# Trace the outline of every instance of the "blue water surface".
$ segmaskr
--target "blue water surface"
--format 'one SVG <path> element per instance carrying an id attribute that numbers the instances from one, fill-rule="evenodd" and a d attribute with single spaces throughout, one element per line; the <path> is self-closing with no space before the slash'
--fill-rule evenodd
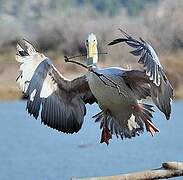
<path id="1" fill-rule="evenodd" d="M 99 128 L 99 124 L 95 123 L 91 116 L 98 112 L 98 107 L 95 105 L 87 107 L 88 111 L 83 127 L 79 133 L 72 135 L 66 135 L 58 132 L 43 125 L 41 125 L 39 120 L 34 120 L 34 118 L 29 116 L 25 110 L 25 106 L 26 102 L 22 101 L 17 101 L 13 102 L 1 102 L 0 107 L 0 180 L 57 180 L 67 180 L 73 177 L 87 177 L 112 175 L 155 168 L 158 168 L 162 162 L 171 161 L 183 161 L 183 102 L 175 102 L 173 105 L 173 112 L 170 121 L 165 120 L 164 116 L 156 110 L 153 121 L 160 130 L 161 132 L 152 137 L 146 132 L 142 135 L 133 139 L 121 140 L 114 137 L 110 142 L 109 146 L 99 143 L 101 132 Z"/>

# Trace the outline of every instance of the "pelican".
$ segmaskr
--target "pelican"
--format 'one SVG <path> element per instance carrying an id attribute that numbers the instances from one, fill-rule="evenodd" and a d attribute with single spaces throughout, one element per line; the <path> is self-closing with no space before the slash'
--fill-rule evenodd
<path id="1" fill-rule="evenodd" d="M 17 44 L 17 51 L 16 60 L 21 63 L 20 68 L 20 74 L 17 79 L 20 88 L 27 97 L 27 104 L 26 108 L 29 114 L 37 119 L 40 113 L 42 123 L 52 128 L 65 133 L 76 133 L 81 129 L 86 111 L 86 103 L 90 104 L 97 103 L 101 111 L 97 114 L 93 116 L 96 122 L 100 122 L 100 128 L 102 129 L 101 138 L 101 143 L 105 142 L 108 146 L 110 138 L 114 135 L 122 139 L 135 137 L 143 133 L 145 128 L 152 136 L 160 130 L 152 123 L 153 105 L 145 103 L 142 100 L 150 97 L 159 110 L 164 113 L 167 120 L 170 118 L 171 110 L 171 103 L 173 96 L 173 89 L 165 74 L 163 68 L 155 51 L 147 42 L 142 39 L 137 40 L 121 30 L 123 37 L 114 40 L 107 45 L 113 45 L 119 43 L 126 43 L 134 49 L 131 53 L 136 56 L 140 56 L 139 63 L 143 65 L 143 70 L 131 70 L 118 67 L 100 68 L 97 65 L 98 60 L 97 39 L 93 33 L 89 34 L 85 42 L 87 53 L 87 65 L 82 65 L 88 69 L 86 74 L 73 80 L 66 79 L 55 67 L 50 59 L 43 54 L 36 51 L 29 41 L 24 40 Z"/>

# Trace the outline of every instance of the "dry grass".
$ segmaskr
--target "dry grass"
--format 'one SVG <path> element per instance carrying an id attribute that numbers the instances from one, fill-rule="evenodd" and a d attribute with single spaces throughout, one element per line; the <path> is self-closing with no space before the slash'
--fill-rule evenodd
<path id="1" fill-rule="evenodd" d="M 117 29 L 120 27 L 127 31 L 135 37 L 141 36 L 155 47 L 160 58 L 174 87 L 177 91 L 175 92 L 181 92 L 183 81 L 183 28 L 182 24 L 183 14 L 183 1 L 179 0 L 161 0 L 158 5 L 149 7 L 135 17 L 127 14 L 123 8 L 120 13 L 113 17 L 103 16 L 99 15 L 92 9 L 87 7 L 80 9 L 70 11 L 63 15 L 57 13 L 53 14 L 48 13 L 43 14 L 41 19 L 26 21 L 20 21 L 24 17 L 18 18 L 12 15 L 8 15 L 0 17 L 1 26 L 0 27 L 0 80 L 0 93 L 2 88 L 12 89 L 16 89 L 15 76 L 17 75 L 18 65 L 14 60 L 15 48 L 15 44 L 20 38 L 24 37 L 30 40 L 37 48 L 37 50 L 44 52 L 49 57 L 54 60 L 61 72 L 69 78 L 72 73 L 79 74 L 80 72 L 80 68 L 64 63 L 63 59 L 63 55 L 67 55 L 69 56 L 85 52 L 84 41 L 88 33 L 93 32 L 97 35 L 99 44 L 99 52 L 109 52 L 106 56 L 102 55 L 99 57 L 101 66 L 107 66 L 111 65 L 116 66 L 128 66 L 128 64 L 137 65 L 137 61 L 129 52 L 130 49 L 125 45 L 118 45 L 111 47 L 107 47 L 107 43 L 121 35 Z M 180 93 L 175 93 L 177 97 L 183 97 Z M 5 93 L 1 93 L 1 96 L 5 97 Z"/>

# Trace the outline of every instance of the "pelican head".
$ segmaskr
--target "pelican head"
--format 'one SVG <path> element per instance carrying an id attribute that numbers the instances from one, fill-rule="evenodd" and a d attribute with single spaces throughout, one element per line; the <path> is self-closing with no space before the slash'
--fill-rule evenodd
<path id="1" fill-rule="evenodd" d="M 89 34 L 86 40 L 87 57 L 87 65 L 90 66 L 96 66 L 98 60 L 98 56 L 97 43 L 97 39 L 95 35 L 96 34 L 90 33 L 92 34 Z"/>

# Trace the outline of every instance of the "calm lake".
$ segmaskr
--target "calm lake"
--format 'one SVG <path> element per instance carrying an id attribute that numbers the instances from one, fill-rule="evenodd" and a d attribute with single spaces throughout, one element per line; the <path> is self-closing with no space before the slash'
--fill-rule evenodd
<path id="1" fill-rule="evenodd" d="M 183 102 L 179 101 L 173 103 L 173 112 L 170 121 L 165 120 L 163 115 L 157 111 L 154 114 L 154 122 L 161 132 L 152 137 L 146 132 L 140 136 L 130 140 L 122 140 L 114 137 L 108 146 L 99 143 L 101 132 L 98 124 L 90 117 L 99 111 L 96 105 L 88 107 L 88 112 L 82 129 L 78 134 L 70 135 L 65 135 L 40 124 L 40 122 L 29 116 L 25 111 L 26 102 L 22 101 L 16 101 L 14 102 L 1 102 L 0 105 L 0 159 L 0 179 L 5 180 L 67 180 L 73 177 L 81 177 L 104 176 L 156 168 L 160 166 L 162 162 L 171 161 L 183 161 Z"/>

